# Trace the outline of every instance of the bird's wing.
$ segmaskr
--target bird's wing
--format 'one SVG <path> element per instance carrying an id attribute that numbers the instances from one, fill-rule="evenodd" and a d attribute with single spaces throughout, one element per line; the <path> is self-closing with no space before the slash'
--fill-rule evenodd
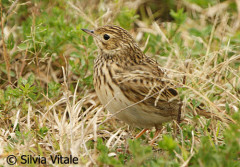
<path id="1" fill-rule="evenodd" d="M 169 116 L 172 115 L 177 115 L 178 109 L 179 111 L 180 102 L 177 91 L 172 84 L 163 78 L 164 77 L 156 76 L 150 69 L 143 69 L 147 67 L 140 65 L 136 67 L 130 67 L 133 69 L 127 69 L 125 73 L 124 71 L 114 74 L 113 78 L 118 85 L 125 96 L 131 101 L 135 103 L 143 103 L 141 104 L 147 106 L 151 109 L 154 109 L 154 112 L 159 111 L 163 115 Z"/>

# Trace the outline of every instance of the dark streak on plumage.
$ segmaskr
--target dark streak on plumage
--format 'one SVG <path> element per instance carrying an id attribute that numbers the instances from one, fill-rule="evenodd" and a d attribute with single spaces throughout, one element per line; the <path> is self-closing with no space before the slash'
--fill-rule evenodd
<path id="1" fill-rule="evenodd" d="M 110 88 L 111 92 L 115 92 L 114 91 L 112 87 L 109 83 L 108 81 L 107 84 L 109 88 Z"/>
<path id="2" fill-rule="evenodd" d="M 179 93 L 175 90 L 171 88 L 168 89 L 168 90 L 173 96 L 177 96 L 178 94 Z"/>

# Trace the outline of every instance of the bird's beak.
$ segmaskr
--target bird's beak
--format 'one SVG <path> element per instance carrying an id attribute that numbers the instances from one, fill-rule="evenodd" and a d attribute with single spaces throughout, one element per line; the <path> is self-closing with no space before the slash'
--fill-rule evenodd
<path id="1" fill-rule="evenodd" d="M 104 43 L 94 32 L 94 30 L 82 29 L 81 30 L 94 37 L 94 39 L 96 39 Z"/>
<path id="2" fill-rule="evenodd" d="M 88 33 L 88 34 L 93 36 L 94 35 L 94 31 L 92 30 L 84 29 L 80 29 L 83 31 L 87 33 Z"/>

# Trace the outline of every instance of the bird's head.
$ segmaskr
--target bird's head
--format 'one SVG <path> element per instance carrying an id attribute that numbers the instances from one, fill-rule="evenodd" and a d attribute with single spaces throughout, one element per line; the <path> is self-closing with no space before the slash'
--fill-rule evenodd
<path id="1" fill-rule="evenodd" d="M 103 26 L 94 30 L 82 29 L 85 32 L 92 36 L 93 36 L 95 42 L 99 50 L 104 53 L 109 55 L 113 55 L 119 52 L 137 47 L 137 45 L 130 34 L 124 29 L 120 27 L 116 26 Z"/>

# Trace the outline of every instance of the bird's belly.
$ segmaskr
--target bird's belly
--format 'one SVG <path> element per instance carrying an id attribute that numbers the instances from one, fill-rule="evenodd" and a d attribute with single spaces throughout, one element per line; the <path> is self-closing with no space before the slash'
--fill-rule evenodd
<path id="1" fill-rule="evenodd" d="M 115 84 L 110 82 L 110 83 L 106 84 L 102 84 L 98 87 L 95 87 L 95 89 L 99 99 L 106 109 L 113 114 L 114 114 L 114 116 L 132 126 L 143 128 L 160 127 L 162 123 L 170 121 L 173 118 L 169 117 L 165 117 L 150 111 L 143 110 L 142 104 L 140 103 L 134 103 L 128 100 L 122 92 L 120 88 L 116 85 Z M 109 86 L 110 84 L 111 88 Z"/>
<path id="2" fill-rule="evenodd" d="M 107 83 L 109 84 L 102 84 L 98 87 L 95 87 L 96 92 L 100 101 L 108 111 L 109 111 L 113 114 L 116 114 L 117 118 L 122 113 L 121 111 L 125 109 L 132 104 L 126 99 L 126 98 L 118 87 L 112 83 Z M 111 88 L 109 87 L 110 85 L 111 87 Z"/>

